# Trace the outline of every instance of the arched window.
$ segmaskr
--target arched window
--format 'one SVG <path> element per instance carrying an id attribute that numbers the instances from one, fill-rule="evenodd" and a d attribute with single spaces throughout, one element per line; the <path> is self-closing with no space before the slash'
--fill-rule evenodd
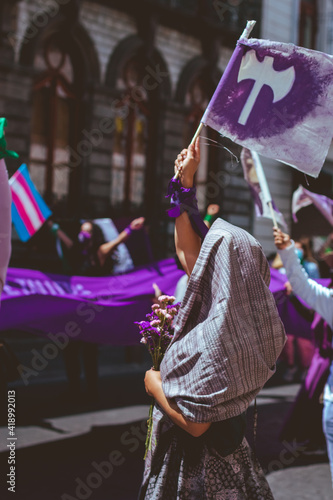
<path id="1" fill-rule="evenodd" d="M 142 206 L 145 194 L 145 176 L 147 161 L 147 149 L 149 110 L 148 94 L 143 85 L 140 61 L 135 55 L 127 61 L 124 65 L 116 83 L 117 88 L 121 93 L 121 97 L 116 106 L 115 112 L 116 116 L 115 121 L 116 125 L 115 129 L 112 156 L 111 202 L 113 207 L 121 209 L 126 212 L 133 212 Z"/>
<path id="2" fill-rule="evenodd" d="M 66 44 L 60 42 L 59 37 L 54 36 L 46 40 L 34 56 L 34 68 L 40 73 L 35 81 L 33 93 L 32 126 L 31 130 L 30 167 L 31 175 L 38 188 L 48 202 L 55 206 L 58 202 L 66 200 L 70 193 L 70 145 L 74 144 L 76 140 L 79 105 L 78 93 L 74 83 L 74 69 L 70 55 L 66 50 Z"/>

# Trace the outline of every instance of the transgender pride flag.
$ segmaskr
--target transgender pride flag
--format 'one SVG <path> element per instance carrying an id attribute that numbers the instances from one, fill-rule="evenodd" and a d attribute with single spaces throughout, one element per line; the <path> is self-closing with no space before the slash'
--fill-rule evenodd
<path id="1" fill-rule="evenodd" d="M 17 232 L 20 239 L 25 242 L 31 238 L 40 228 L 44 223 L 52 214 L 50 210 L 39 193 L 31 180 L 26 163 L 19 168 L 9 181 L 12 195 L 12 220 L 15 226 Z"/>

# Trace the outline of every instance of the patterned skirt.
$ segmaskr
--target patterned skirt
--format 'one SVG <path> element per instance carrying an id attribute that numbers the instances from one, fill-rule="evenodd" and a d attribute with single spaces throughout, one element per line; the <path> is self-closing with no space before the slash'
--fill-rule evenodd
<path id="1" fill-rule="evenodd" d="M 204 439 L 194 438 L 183 433 L 169 431 L 163 435 L 155 452 L 152 462 L 145 464 L 151 470 L 145 474 L 145 479 L 140 492 L 139 500 L 274 500 L 272 493 L 258 461 L 244 438 L 235 451 L 227 456 L 222 456 L 216 449 L 206 444 Z"/>

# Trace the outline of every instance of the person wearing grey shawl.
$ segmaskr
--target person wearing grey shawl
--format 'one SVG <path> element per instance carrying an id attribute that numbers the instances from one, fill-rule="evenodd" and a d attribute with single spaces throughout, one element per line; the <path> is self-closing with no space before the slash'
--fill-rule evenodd
<path id="1" fill-rule="evenodd" d="M 172 193 L 172 216 L 176 217 L 175 238 L 177 254 L 185 270 L 190 277 L 186 293 L 176 320 L 174 337 L 162 361 L 160 371 L 149 370 L 146 374 L 145 383 L 147 393 L 155 398 L 152 445 L 146 458 L 143 482 L 139 496 L 139 500 L 225 499 L 272 500 L 273 496 L 264 475 L 245 438 L 245 411 L 274 371 L 276 361 L 285 343 L 285 332 L 277 311 L 274 299 L 268 287 L 270 279 L 269 267 L 259 243 L 245 231 L 218 218 L 201 242 L 203 229 L 198 218 L 193 178 L 200 159 L 199 141 L 178 156 L 175 164 L 180 173 L 180 180 L 171 182 L 178 185 Z"/>

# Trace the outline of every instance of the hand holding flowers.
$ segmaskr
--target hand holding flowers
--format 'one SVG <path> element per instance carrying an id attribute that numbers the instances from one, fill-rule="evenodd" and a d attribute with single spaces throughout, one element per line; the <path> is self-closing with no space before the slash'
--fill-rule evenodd
<path id="1" fill-rule="evenodd" d="M 154 394 L 155 396 L 157 390 L 161 387 L 162 383 L 160 372 L 155 370 L 152 368 L 146 372 L 145 378 L 144 380 L 145 384 L 145 388 L 148 395 L 154 397 Z"/>
<path id="2" fill-rule="evenodd" d="M 140 342 L 147 345 L 147 347 L 152 357 L 153 363 L 153 368 L 158 371 L 166 350 L 170 343 L 174 334 L 174 329 L 172 325 L 174 318 L 177 314 L 181 303 L 173 304 L 175 297 L 171 296 L 163 295 L 158 298 L 158 304 L 154 304 L 152 307 L 152 313 L 146 315 L 147 321 L 135 322 L 139 327 L 142 338 Z"/>
<path id="3" fill-rule="evenodd" d="M 173 321 L 180 307 L 180 303 L 174 305 L 175 297 L 172 296 L 162 295 L 158 299 L 158 303 L 152 306 L 152 312 L 146 315 L 146 321 L 136 322 L 139 327 L 141 335 L 141 343 L 146 344 L 149 351 L 152 357 L 153 364 L 153 368 L 146 372 L 145 381 L 146 392 L 153 397 L 156 390 L 161 387 L 162 383 L 159 369 L 165 353 L 174 335 Z M 148 451 L 151 447 L 154 402 L 150 406 L 146 444 L 145 459 Z"/>

